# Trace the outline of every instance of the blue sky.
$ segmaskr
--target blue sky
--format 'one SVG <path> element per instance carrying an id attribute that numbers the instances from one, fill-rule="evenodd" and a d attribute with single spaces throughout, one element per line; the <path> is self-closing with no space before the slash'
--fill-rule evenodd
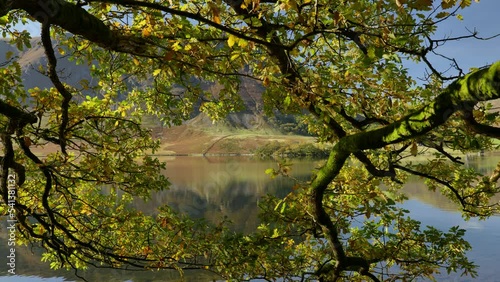
<path id="1" fill-rule="evenodd" d="M 485 37 L 490 37 L 500 33 L 500 23 L 499 19 L 500 5 L 500 0 L 482 0 L 478 3 L 473 0 L 471 6 L 458 12 L 463 16 L 463 20 L 452 18 L 440 24 L 436 36 L 432 39 L 436 39 L 448 36 L 454 37 L 468 34 L 467 29 L 471 30 L 475 30 L 479 32 L 478 36 Z M 456 59 L 465 73 L 472 67 L 481 67 L 494 62 L 500 60 L 500 36 L 487 41 L 482 41 L 474 39 L 469 39 L 450 42 L 443 46 L 439 47 L 438 51 L 442 54 Z M 412 76 L 417 77 L 424 77 L 426 67 L 422 64 L 417 65 L 410 62 L 407 66 Z M 439 71 L 446 71 L 449 67 L 449 62 L 435 57 L 430 60 Z M 35 37 L 39 35 L 39 28 L 37 24 L 31 24 L 25 27 L 33 34 L 31 35 Z M 457 73 L 447 73 L 450 75 Z"/>
<path id="2" fill-rule="evenodd" d="M 478 36 L 483 37 L 490 37 L 500 33 L 500 14 L 500 1 L 496 0 L 481 0 L 479 3 L 473 2 L 471 6 L 458 12 L 464 17 L 462 21 L 456 18 L 450 19 L 439 25 L 436 36 L 432 39 L 437 39 L 449 36 L 454 37 L 469 34 L 468 30 L 474 30 L 478 31 Z M 482 41 L 474 39 L 468 39 L 451 42 L 439 47 L 438 51 L 442 54 L 456 59 L 465 73 L 472 67 L 481 67 L 500 60 L 500 36 L 486 41 Z M 424 76 L 424 65 L 415 66 L 414 64 L 408 66 L 412 75 L 420 77 Z M 438 58 L 431 58 L 437 68 L 441 71 L 447 70 L 449 66 L 449 62 Z"/>

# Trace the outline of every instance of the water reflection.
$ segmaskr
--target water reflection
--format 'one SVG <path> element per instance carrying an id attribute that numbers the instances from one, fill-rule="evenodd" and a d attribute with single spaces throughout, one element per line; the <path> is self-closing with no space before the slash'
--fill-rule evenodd
<path id="1" fill-rule="evenodd" d="M 295 182 L 292 178 L 278 177 L 273 179 L 264 173 L 267 168 L 278 168 L 277 162 L 273 160 L 259 160 L 247 157 L 213 157 L 209 158 L 193 157 L 179 157 L 167 160 L 167 167 L 165 172 L 172 184 L 169 190 L 152 194 L 152 201 L 145 202 L 137 201 L 136 207 L 151 214 L 155 213 L 157 207 L 167 204 L 177 210 L 198 218 L 205 218 L 215 223 L 226 217 L 232 221 L 236 230 L 246 232 L 254 230 L 258 225 L 257 216 L 259 199 L 266 194 L 270 194 L 283 197 L 292 191 Z M 302 160 L 298 162 L 294 162 L 290 174 L 293 178 L 305 180 L 310 176 L 313 169 L 318 166 L 321 161 L 311 160 Z"/>
<path id="2" fill-rule="evenodd" d="M 257 203 L 262 196 L 269 193 L 282 197 L 289 193 L 294 184 L 293 180 L 280 177 L 272 179 L 263 172 L 268 168 L 277 168 L 277 162 L 271 160 L 263 161 L 245 157 L 179 157 L 163 159 L 168 162 L 165 173 L 173 184 L 169 190 L 155 193 L 149 202 L 137 201 L 134 206 L 153 215 L 159 206 L 167 204 L 182 212 L 187 213 L 195 217 L 203 217 L 216 223 L 226 215 L 235 225 L 235 229 L 246 232 L 253 230 L 259 224 L 256 216 L 258 209 Z M 495 268 L 500 250 L 500 217 L 494 217 L 486 221 L 472 220 L 466 223 L 462 220 L 456 206 L 439 193 L 429 192 L 419 179 L 413 179 L 405 188 L 411 199 L 404 205 L 415 219 L 422 221 L 422 225 L 433 225 L 442 229 L 447 229 L 452 226 L 459 225 L 467 230 L 466 237 L 474 247 L 469 256 L 481 267 L 479 281 L 496 281 Z M 46 278 L 46 281 L 70 281 L 79 280 L 73 272 L 49 270 L 48 265 L 40 262 L 39 250 L 18 249 L 18 273 L 23 276 L 7 277 L 6 258 L 3 254 L 7 253 L 5 220 L 1 220 L 0 245 L 0 281 L 40 281 L 34 279 Z M 114 270 L 93 268 L 79 273 L 90 281 L 179 281 L 179 276 L 175 271 L 149 272 L 126 272 Z M 290 174 L 299 179 L 307 180 L 312 172 L 322 162 L 310 160 L 295 161 Z M 478 157 L 467 159 L 467 165 L 478 169 L 485 173 L 491 173 L 500 158 L 494 155 L 483 158 Z M 186 281 L 212 281 L 214 278 L 203 272 L 186 272 Z M 437 281 L 472 281 L 475 279 L 443 275 Z"/>

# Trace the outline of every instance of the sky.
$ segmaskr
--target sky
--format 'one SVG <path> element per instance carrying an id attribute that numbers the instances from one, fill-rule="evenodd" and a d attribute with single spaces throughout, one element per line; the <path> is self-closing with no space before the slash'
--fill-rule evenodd
<path id="1" fill-rule="evenodd" d="M 456 37 L 469 34 L 469 31 L 477 30 L 478 36 L 486 38 L 500 33 L 500 23 L 499 19 L 500 1 L 496 0 L 482 0 L 478 3 L 472 0 L 472 5 L 465 9 L 458 11 L 463 17 L 463 21 L 456 18 L 449 19 L 438 26 L 437 32 L 433 39 L 437 39 L 447 37 Z M 439 47 L 440 53 L 456 59 L 463 71 L 466 72 L 473 67 L 481 67 L 495 62 L 500 60 L 500 36 L 486 41 L 474 39 L 468 39 L 451 42 Z M 418 65 L 410 65 L 409 72 L 415 77 L 423 77 L 425 73 L 423 64 Z M 446 71 L 449 67 L 449 61 L 433 57 L 432 60 L 440 71 Z"/>
<path id="2" fill-rule="evenodd" d="M 458 12 L 463 16 L 463 21 L 456 18 L 452 18 L 439 25 L 437 33 L 432 39 L 437 39 L 449 36 L 454 37 L 469 34 L 469 30 L 474 30 L 478 31 L 478 36 L 486 38 L 500 33 L 500 23 L 499 18 L 500 4 L 500 0 L 482 0 L 478 3 L 474 0 L 471 6 Z M 443 46 L 439 47 L 440 53 L 456 59 L 463 71 L 466 72 L 473 67 L 481 67 L 500 60 L 500 36 L 486 41 L 473 39 L 469 39 L 450 42 Z M 411 75 L 415 78 L 424 77 L 426 72 L 424 64 L 409 63 L 407 66 Z M 436 68 L 440 71 L 446 71 L 450 65 L 449 61 L 444 60 L 437 57 L 431 57 L 431 61 Z M 33 37 L 39 36 L 39 28 L 38 24 L 31 24 L 25 27 L 31 32 Z M 445 74 L 451 76 L 457 74 L 449 72 Z"/>

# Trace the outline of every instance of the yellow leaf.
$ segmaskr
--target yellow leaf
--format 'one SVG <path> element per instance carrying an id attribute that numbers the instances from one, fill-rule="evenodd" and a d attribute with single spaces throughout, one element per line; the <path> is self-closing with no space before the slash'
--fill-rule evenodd
<path id="1" fill-rule="evenodd" d="M 153 71 L 153 76 L 155 76 L 159 75 L 162 70 L 160 69 L 155 69 L 157 70 Z"/>
<path id="2" fill-rule="evenodd" d="M 248 46 L 248 41 L 241 39 L 239 39 L 238 44 L 240 47 L 244 48 Z"/>
<path id="3" fill-rule="evenodd" d="M 297 4 L 295 0 L 287 0 L 282 2 L 279 7 L 282 9 L 286 11 L 291 9 L 298 10 L 297 8 Z"/>
<path id="4" fill-rule="evenodd" d="M 229 37 L 227 41 L 228 42 L 228 46 L 230 47 L 234 46 L 234 45 L 238 39 L 237 37 L 233 35 L 229 35 Z"/>
<path id="5" fill-rule="evenodd" d="M 182 50 L 182 47 L 178 41 L 176 41 L 171 47 L 173 51 L 177 51 Z"/>
<path id="6" fill-rule="evenodd" d="M 236 53 L 232 55 L 230 59 L 230 61 L 233 61 L 237 59 L 240 55 L 240 53 Z"/>
<path id="7" fill-rule="evenodd" d="M 133 61 L 136 66 L 139 66 L 140 64 L 139 60 L 136 59 L 138 58 L 133 58 Z"/>

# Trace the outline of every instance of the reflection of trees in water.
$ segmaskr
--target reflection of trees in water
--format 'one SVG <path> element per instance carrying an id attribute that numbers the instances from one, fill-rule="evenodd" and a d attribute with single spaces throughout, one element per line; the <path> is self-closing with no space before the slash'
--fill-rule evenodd
<path id="1" fill-rule="evenodd" d="M 466 166 L 466 167 L 473 168 L 478 172 L 484 175 L 488 175 L 492 173 L 495 168 L 500 160 L 500 156 L 499 156 L 494 153 L 490 153 L 485 155 L 477 154 L 472 155 L 470 154 L 465 156 L 464 158 L 464 162 Z"/>
<path id="2" fill-rule="evenodd" d="M 410 198 L 414 198 L 431 205 L 442 210 L 457 211 L 461 209 L 461 206 L 452 202 L 439 191 L 429 191 L 422 179 L 416 177 L 406 183 L 404 190 Z M 491 175 L 500 160 L 500 156 L 499 153 L 491 152 L 483 155 L 477 154 L 472 155 L 470 154 L 463 157 L 462 160 L 465 166 L 473 169 L 477 172 L 483 175 Z M 496 195 L 491 199 L 495 201 L 500 200 L 500 195 Z"/>
<path id="3" fill-rule="evenodd" d="M 279 176 L 273 179 L 263 172 L 269 168 L 277 168 L 277 160 L 258 160 L 246 157 L 212 157 L 208 158 L 194 157 L 180 157 L 173 160 L 169 160 L 165 174 L 172 184 L 169 190 L 154 193 L 151 200 L 147 202 L 135 201 L 135 207 L 149 214 L 155 214 L 159 206 L 168 205 L 176 210 L 196 218 L 204 218 L 214 223 L 220 222 L 225 216 L 235 224 L 234 229 L 241 231 L 252 231 L 258 224 L 258 202 L 263 195 L 270 194 L 282 198 L 290 192 L 295 183 L 292 179 Z M 303 180 L 309 180 L 311 171 L 319 165 L 317 160 L 306 159 L 292 161 L 291 176 Z"/>
<path id="4" fill-rule="evenodd" d="M 214 223 L 219 222 L 222 218 L 226 217 L 233 222 L 236 230 L 243 231 L 252 231 L 258 224 L 258 202 L 263 195 L 267 194 L 271 194 L 279 197 L 283 197 L 290 192 L 293 185 L 293 180 L 284 178 L 277 178 L 263 182 L 254 182 L 232 179 L 224 183 L 224 186 L 212 187 L 209 189 L 195 189 L 198 187 L 180 186 L 174 185 L 170 190 L 159 192 L 152 196 L 152 200 L 147 202 L 137 201 L 135 207 L 148 213 L 154 214 L 159 206 L 167 204 L 177 211 L 188 214 L 195 218 L 204 218 Z"/>

